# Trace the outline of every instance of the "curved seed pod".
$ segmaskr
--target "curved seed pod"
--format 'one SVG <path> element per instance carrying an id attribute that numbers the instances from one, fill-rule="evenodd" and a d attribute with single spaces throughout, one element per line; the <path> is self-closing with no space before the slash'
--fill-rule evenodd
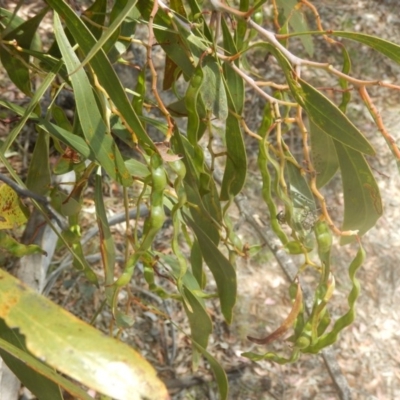
<path id="1" fill-rule="evenodd" d="M 355 276 L 357 271 L 362 265 L 365 259 L 365 251 L 361 245 L 356 256 L 351 263 L 349 267 L 349 276 L 353 286 L 348 297 L 349 311 L 338 319 L 335 323 L 331 331 L 320 337 L 317 343 L 309 348 L 307 352 L 312 353 L 318 353 L 321 349 L 330 345 L 336 342 L 338 334 L 346 327 L 350 325 L 355 320 L 355 304 L 360 292 L 360 284 Z"/>

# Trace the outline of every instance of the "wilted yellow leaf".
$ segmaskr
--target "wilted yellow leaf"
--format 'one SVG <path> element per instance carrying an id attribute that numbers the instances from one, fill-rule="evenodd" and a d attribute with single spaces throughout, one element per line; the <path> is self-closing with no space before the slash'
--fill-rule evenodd
<path id="1" fill-rule="evenodd" d="M 12 188 L 5 184 L 1 184 L 0 187 L 0 230 L 5 229 L 11 229 L 23 224 L 27 221 L 28 210 L 22 203 L 19 198 L 16 192 Z"/>

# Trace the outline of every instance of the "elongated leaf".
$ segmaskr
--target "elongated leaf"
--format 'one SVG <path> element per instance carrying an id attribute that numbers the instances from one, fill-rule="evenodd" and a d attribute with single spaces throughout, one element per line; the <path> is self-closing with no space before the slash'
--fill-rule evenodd
<path id="1" fill-rule="evenodd" d="M 182 37 L 175 29 L 171 19 L 163 10 L 159 9 L 154 20 L 154 33 L 157 41 L 171 60 L 180 68 L 187 79 L 191 77 L 194 69 L 194 64 L 190 57 L 190 52 Z M 148 20 L 152 9 L 152 2 L 147 0 L 139 0 L 137 6 L 142 15 L 145 20 Z"/>
<path id="2" fill-rule="evenodd" d="M 315 202 L 312 193 L 307 181 L 300 171 L 295 165 L 288 161 L 287 166 L 288 177 L 290 184 L 290 192 L 293 202 L 294 207 L 301 208 L 309 208 L 313 211 L 316 207 Z"/>
<path id="3" fill-rule="evenodd" d="M 296 90 L 297 98 L 306 111 L 311 121 L 332 138 L 353 149 L 368 155 L 374 155 L 375 151 L 371 145 L 365 137 L 339 108 L 320 92 L 303 80 L 298 77 L 298 82 L 301 86 L 301 91 Z"/>
<path id="4" fill-rule="evenodd" d="M 242 78 L 231 68 L 229 63 L 225 62 L 223 66 L 223 70 L 224 74 L 228 99 L 228 106 L 234 110 L 237 114 L 241 115 L 242 113 L 244 102 L 244 82 Z M 223 18 L 221 21 L 223 36 L 224 43 L 224 47 L 226 51 L 226 55 L 231 56 L 237 54 L 237 50 L 236 46 L 226 22 Z M 235 60 L 236 65 L 239 65 L 239 60 Z"/>
<path id="5" fill-rule="evenodd" d="M 88 78 L 84 70 L 80 69 L 70 77 L 74 89 L 78 115 L 84 135 L 95 155 L 97 160 L 104 169 L 109 173 L 111 177 L 125 186 L 132 184 L 132 179 L 123 162 L 122 157 L 114 141 L 108 132 L 99 110 Z M 71 73 L 78 68 L 80 62 L 71 47 L 63 30 L 58 16 L 55 13 L 54 22 L 54 27 L 56 38 L 68 70 Z"/>
<path id="6" fill-rule="evenodd" d="M 210 335 L 212 331 L 212 324 L 211 319 L 207 312 L 205 308 L 204 301 L 196 296 L 193 291 L 184 286 L 184 295 L 189 303 L 192 310 L 189 310 L 184 301 L 185 310 L 188 317 L 189 322 L 191 331 L 191 336 L 194 341 L 202 346 L 202 347 L 207 348 L 208 340 Z"/>
<path id="7" fill-rule="evenodd" d="M 152 366 L 130 347 L 107 336 L 93 328 L 50 301 L 24 286 L 16 279 L 4 271 L 0 269 L 0 316 L 10 328 L 18 328 L 20 333 L 24 335 L 27 349 L 36 357 L 44 361 L 49 365 L 85 385 L 109 396 L 122 400 L 131 399 L 138 400 L 144 397 L 162 399 L 167 399 L 168 395 L 164 385 L 156 376 L 156 373 Z"/>
<path id="8" fill-rule="evenodd" d="M 49 162 L 49 134 L 41 130 L 36 141 L 35 148 L 30 163 L 26 185 L 28 189 L 38 194 L 44 195 L 48 192 L 50 188 L 51 180 Z"/>
<path id="9" fill-rule="evenodd" d="M 40 101 L 42 100 L 45 93 L 54 80 L 62 65 L 61 61 L 54 65 L 52 69 L 47 75 L 43 81 L 40 86 L 35 92 L 28 106 L 24 111 L 24 113 L 22 117 L 18 123 L 8 135 L 2 146 L 0 151 L 4 154 L 9 148 L 22 129 L 25 125 L 28 119 L 36 112 Z M 17 107 L 8 102 L 4 102 L 5 104 L 9 104 L 12 106 L 9 108 Z"/>
<path id="10" fill-rule="evenodd" d="M 102 258 L 105 277 L 105 290 L 108 302 L 111 306 L 112 302 L 112 296 L 114 291 L 111 287 L 114 281 L 115 248 L 113 238 L 111 234 L 110 227 L 108 222 L 104 204 L 102 189 L 102 180 L 101 171 L 100 167 L 96 174 L 95 197 L 96 216 L 99 229 L 100 243 L 100 249 Z"/>
<path id="11" fill-rule="evenodd" d="M 304 15 L 298 8 L 298 4 L 297 0 L 277 0 L 277 4 L 279 8 L 283 7 L 285 17 L 290 25 L 294 32 L 306 32 L 310 30 L 306 19 Z M 312 56 L 314 52 L 314 46 L 310 35 L 303 35 L 299 37 L 304 47 L 309 55 Z"/>
<path id="12" fill-rule="evenodd" d="M 27 245 L 19 243 L 18 241 L 6 233 L 0 230 L 0 247 L 2 253 L 8 253 L 15 257 L 21 257 L 32 254 L 39 253 L 46 255 L 46 253 L 38 246 L 33 244 Z"/>
<path id="13" fill-rule="evenodd" d="M 110 305 L 111 304 L 114 291 L 110 286 L 114 283 L 115 248 L 113 239 L 107 219 L 106 211 L 104 205 L 102 185 L 103 180 L 101 174 L 101 169 L 99 168 L 96 175 L 95 198 L 96 210 L 97 224 L 99 228 L 100 240 L 100 247 L 101 257 L 103 261 L 104 275 L 105 277 L 104 282 L 106 286 L 106 295 Z"/>
<path id="14" fill-rule="evenodd" d="M 0 338 L 0 352 L 1 356 L 7 365 L 26 387 L 41 400 L 52 400 L 63 399 L 59 389 L 57 390 L 52 387 L 51 381 L 55 382 L 61 387 L 77 399 L 84 400 L 92 400 L 93 398 L 80 388 L 67 379 L 58 374 L 51 368 L 47 366 L 17 347 Z"/>
<path id="15" fill-rule="evenodd" d="M 334 140 L 311 121 L 310 120 L 309 128 L 311 143 L 311 148 L 313 163 L 317 176 L 316 175 L 317 187 L 319 188 L 324 186 L 332 179 L 339 167 L 338 161 L 334 144 Z"/>
<path id="16" fill-rule="evenodd" d="M 90 63 L 94 70 L 100 83 L 108 94 L 110 98 L 125 120 L 126 124 L 131 127 L 137 137 L 145 144 L 154 149 L 153 143 L 147 134 L 132 107 L 125 91 L 117 75 L 108 59 L 102 49 L 93 57 Z M 84 53 L 88 54 L 95 44 L 96 40 L 88 29 L 83 23 L 75 12 L 64 2 L 57 0 L 48 0 L 47 3 L 57 12 L 62 16 L 68 28 Z"/>
<path id="17" fill-rule="evenodd" d="M 242 189 L 246 179 L 247 165 L 247 157 L 243 138 L 240 126 L 237 117 L 229 113 L 226 123 L 226 140 L 227 156 L 226 165 L 222 181 L 220 199 L 223 200 L 227 200 L 232 196 L 237 195 Z"/>
<path id="18" fill-rule="evenodd" d="M 230 262 L 225 257 L 210 239 L 207 234 L 200 229 L 197 224 L 189 217 L 185 216 L 185 220 L 194 232 L 197 238 L 204 259 L 213 275 L 217 285 L 218 291 L 218 295 L 220 300 L 222 313 L 229 324 L 232 320 L 233 310 L 236 300 L 237 283 L 236 282 L 236 273 L 234 268 Z"/>
<path id="19" fill-rule="evenodd" d="M 375 152 L 372 146 L 364 136 L 358 129 L 339 108 L 321 93 L 305 81 L 298 77 L 294 78 L 295 72 L 286 57 L 275 47 L 267 44 L 262 43 L 258 46 L 266 47 L 277 59 L 284 72 L 292 94 L 296 101 L 304 108 L 312 122 L 327 134 L 336 140 L 353 149 L 368 155 L 374 155 Z"/>
<path id="20" fill-rule="evenodd" d="M 228 113 L 228 107 L 227 98 L 218 62 L 211 56 L 206 56 L 203 60 L 203 72 L 204 76 L 200 91 L 203 100 L 207 111 L 211 111 L 217 118 L 224 121 L 227 117 Z"/>
<path id="21" fill-rule="evenodd" d="M 361 33 L 350 32 L 338 31 L 331 31 L 330 34 L 341 37 L 350 39 L 366 45 L 383 54 L 397 63 L 400 64 L 400 45 L 396 44 L 380 38 Z"/>
<path id="22" fill-rule="evenodd" d="M 359 230 L 359 234 L 362 235 L 375 225 L 376 222 L 382 214 L 382 203 L 378 186 L 368 164 L 362 154 L 347 147 L 335 141 L 335 146 L 339 162 L 342 177 L 345 209 L 344 212 L 343 230 Z M 354 237 L 341 237 L 341 244 L 345 244 L 354 240 Z"/>
<path id="23" fill-rule="evenodd" d="M 131 11 L 135 5 L 137 0 L 132 1 L 127 1 L 126 6 L 122 10 L 118 10 L 117 16 L 112 22 L 110 26 L 105 30 L 104 30 L 100 39 L 96 41 L 95 45 L 93 47 L 86 56 L 78 68 L 82 68 L 94 57 L 117 30 L 126 18 L 126 17 Z M 76 70 L 69 73 L 72 74 L 76 72 Z"/>
<path id="24" fill-rule="evenodd" d="M 100 38 L 103 32 L 102 27 L 105 21 L 107 9 L 107 0 L 95 0 L 93 4 L 88 8 L 84 12 L 85 17 L 91 21 L 95 23 L 93 24 L 87 22 L 87 26 L 97 40 Z"/>
<path id="25" fill-rule="evenodd" d="M 221 222 L 222 216 L 217 190 L 215 186 L 215 181 L 211 178 L 210 173 L 204 165 L 203 154 L 200 148 L 197 153 L 185 137 L 183 137 L 177 129 L 173 136 L 172 141 L 174 153 L 183 155 L 182 161 L 185 163 L 186 173 L 184 181 L 184 185 L 188 200 L 192 204 L 196 205 L 196 207 L 191 207 L 190 212 L 197 225 L 207 234 L 214 244 L 218 245 L 219 241 L 219 234 L 218 227 Z"/>
<path id="26" fill-rule="evenodd" d="M 7 72 L 9 77 L 17 87 L 27 95 L 32 96 L 31 90 L 30 73 L 28 65 L 29 63 L 29 55 L 18 51 L 14 47 L 3 44 L 0 48 L 0 55 L 2 63 Z M 5 35 L 3 39 L 7 41 L 16 40 L 19 47 L 29 49 L 33 45 L 37 45 L 36 49 L 38 50 L 40 46 L 36 36 L 35 36 L 38 26 L 49 9 L 45 8 L 41 12 L 37 13 L 34 17 L 22 23 L 13 30 Z M 8 51 L 2 46 L 7 46 Z"/>
<path id="27" fill-rule="evenodd" d="M 228 391 L 229 389 L 228 384 L 228 380 L 225 371 L 215 358 L 204 348 L 197 343 L 193 341 L 193 344 L 200 353 L 206 358 L 209 363 L 215 377 L 218 387 L 221 400 L 226 400 L 228 397 Z"/>

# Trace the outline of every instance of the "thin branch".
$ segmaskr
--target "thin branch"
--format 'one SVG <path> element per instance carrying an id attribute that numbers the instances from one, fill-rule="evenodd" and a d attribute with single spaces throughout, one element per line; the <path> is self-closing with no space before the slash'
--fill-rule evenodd
<path id="1" fill-rule="evenodd" d="M 385 127 L 381 116 L 379 112 L 376 108 L 371 99 L 367 91 L 365 86 L 361 86 L 359 89 L 360 96 L 366 105 L 378 128 L 380 132 L 388 144 L 391 149 L 394 156 L 400 161 L 400 151 L 394 139 L 388 132 Z"/>
<path id="2" fill-rule="evenodd" d="M 271 103 L 276 103 L 288 106 L 297 106 L 297 103 L 294 103 L 286 101 L 280 100 L 270 95 L 264 91 L 260 88 L 256 81 L 255 81 L 238 67 L 235 63 L 231 62 L 230 67 L 241 77 L 258 93 L 268 101 Z M 226 61 L 230 61 L 230 57 L 228 57 L 224 55 L 217 53 L 218 57 L 225 60 Z"/>
<path id="3" fill-rule="evenodd" d="M 55 270 L 47 277 L 45 285 L 42 293 L 45 295 L 48 295 L 51 289 L 61 272 L 66 269 L 70 267 L 72 262 L 73 257 L 69 254 L 61 261 L 60 266 Z M 139 213 L 137 212 L 137 208 L 131 209 L 128 214 L 130 220 L 136 219 L 138 215 L 141 217 L 147 216 L 149 211 L 146 205 L 141 205 L 139 208 Z M 112 216 L 107 219 L 109 227 L 126 221 L 126 214 L 124 210 L 122 213 L 116 214 Z M 100 231 L 98 225 L 96 225 L 90 229 L 89 229 L 80 241 L 81 245 L 84 245 L 93 237 Z"/>
<path id="4" fill-rule="evenodd" d="M 169 112 L 165 106 L 159 94 L 157 89 L 157 85 L 158 75 L 153 63 L 152 56 L 152 50 L 154 34 L 153 28 L 153 24 L 154 18 L 158 10 L 159 3 L 158 0 L 155 0 L 153 6 L 151 13 L 149 17 L 148 26 L 149 34 L 147 48 L 147 63 L 150 69 L 152 77 L 152 83 L 151 85 L 152 91 L 157 101 L 159 107 L 161 111 L 164 115 L 167 120 L 168 126 L 168 130 L 166 136 L 166 140 L 169 141 L 173 131 L 174 125 Z"/>

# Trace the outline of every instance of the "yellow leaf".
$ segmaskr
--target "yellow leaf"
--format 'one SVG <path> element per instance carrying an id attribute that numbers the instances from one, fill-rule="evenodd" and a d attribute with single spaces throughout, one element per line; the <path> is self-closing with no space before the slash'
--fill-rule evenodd
<path id="1" fill-rule="evenodd" d="M 0 187 L 0 229 L 12 229 L 20 225 L 24 224 L 27 220 L 28 210 L 22 203 L 19 198 L 16 192 L 6 184 L 2 184 Z"/>

